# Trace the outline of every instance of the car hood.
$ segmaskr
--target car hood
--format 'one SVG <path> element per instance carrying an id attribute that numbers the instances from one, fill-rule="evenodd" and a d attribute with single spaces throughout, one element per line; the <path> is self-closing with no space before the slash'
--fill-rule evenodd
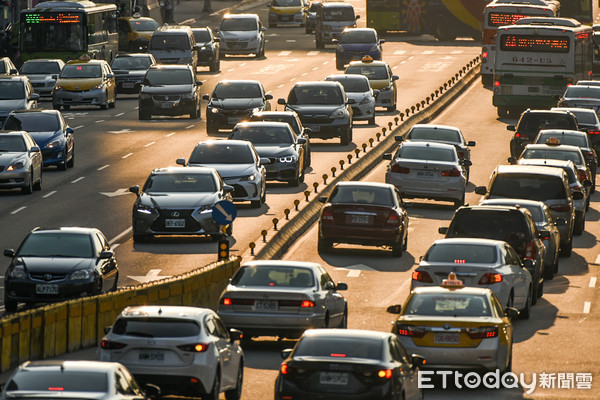
<path id="1" fill-rule="evenodd" d="M 345 107 L 342 105 L 286 105 L 287 108 L 297 112 L 300 116 L 305 116 L 314 115 L 312 116 L 324 115 L 328 116 L 332 113 L 339 109 Z"/>
<path id="2" fill-rule="evenodd" d="M 248 109 L 257 107 L 262 108 L 264 105 L 263 100 L 259 98 L 233 98 L 231 99 L 211 99 L 209 106 L 228 110 L 235 110 Z"/>
<path id="3" fill-rule="evenodd" d="M 293 148 L 293 145 L 289 144 L 273 145 L 266 145 L 254 144 L 255 147 L 260 157 L 277 157 L 294 154 L 295 152 Z"/>
<path id="4" fill-rule="evenodd" d="M 0 114 L 5 115 L 9 113 L 11 111 L 25 108 L 26 103 L 27 103 L 25 99 L 18 99 L 14 100 L 0 100 Z"/>
<path id="5" fill-rule="evenodd" d="M 194 163 L 190 163 L 189 166 L 202 166 L 206 167 L 215 168 L 219 173 L 223 179 L 234 177 L 238 177 L 247 176 L 252 174 L 256 172 L 255 165 L 253 164 L 210 164 Z"/>
<path id="6" fill-rule="evenodd" d="M 338 46 L 342 48 L 346 51 L 361 52 L 365 52 L 369 51 L 372 47 L 377 45 L 374 43 L 370 43 L 364 44 L 366 43 L 356 44 L 349 43 L 347 44 L 341 44 Z"/>
<path id="7" fill-rule="evenodd" d="M 30 134 L 34 139 L 38 146 L 39 146 L 43 148 L 48 142 L 56 136 L 58 136 L 57 132 L 55 131 L 45 131 L 41 132 L 29 132 Z"/>
<path id="8" fill-rule="evenodd" d="M 248 40 L 254 38 L 258 36 L 258 32 L 256 31 L 222 31 L 218 34 L 222 39 L 229 40 L 235 39 L 240 40 Z"/>
<path id="9" fill-rule="evenodd" d="M 141 92 L 144 93 L 166 95 L 174 94 L 189 93 L 193 91 L 193 85 L 189 84 L 185 85 L 173 85 L 155 86 L 151 86 L 143 85 Z"/>
<path id="10" fill-rule="evenodd" d="M 53 75 L 57 75 L 59 74 L 23 74 L 26 75 L 29 79 L 31 81 L 44 81 L 46 80 L 51 81 L 55 81 L 55 79 L 51 79 Z"/>
<path id="11" fill-rule="evenodd" d="M 358 106 L 363 99 L 367 98 L 372 97 L 370 93 L 371 92 L 346 92 L 348 99 L 354 99 L 356 103 L 352 105 L 354 106 Z"/>
<path id="12" fill-rule="evenodd" d="M 16 260 L 14 265 L 24 265 L 27 270 L 31 273 L 68 273 L 77 270 L 94 268 L 95 264 L 95 259 L 91 258 L 63 257 L 18 257 Z"/>
<path id="13" fill-rule="evenodd" d="M 16 160 L 18 158 L 19 158 L 25 154 L 24 152 L 0 152 L 0 166 L 2 166 L 6 167 Z"/>
<path id="14" fill-rule="evenodd" d="M 140 201 L 142 204 L 151 205 L 160 208 L 197 208 L 206 205 L 212 206 L 214 204 L 218 201 L 218 196 L 214 193 L 143 193 L 140 197 Z"/>
<path id="15" fill-rule="evenodd" d="M 59 78 L 56 83 L 57 86 L 61 86 L 68 91 L 76 91 L 80 90 L 82 91 L 89 90 L 103 83 L 102 77 L 92 78 Z"/>

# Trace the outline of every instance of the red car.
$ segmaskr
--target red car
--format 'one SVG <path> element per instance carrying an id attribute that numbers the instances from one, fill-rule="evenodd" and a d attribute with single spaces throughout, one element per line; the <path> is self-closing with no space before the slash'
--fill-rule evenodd
<path id="1" fill-rule="evenodd" d="M 393 256 L 401 256 L 402 252 L 406 250 L 409 220 L 400 192 L 392 185 L 383 183 L 363 182 L 341 182 L 336 185 L 328 199 L 321 196 L 318 200 L 325 204 L 320 214 L 319 227 L 318 250 L 322 253 L 329 251 L 334 243 L 345 243 L 362 245 L 383 246 L 391 248 Z"/>

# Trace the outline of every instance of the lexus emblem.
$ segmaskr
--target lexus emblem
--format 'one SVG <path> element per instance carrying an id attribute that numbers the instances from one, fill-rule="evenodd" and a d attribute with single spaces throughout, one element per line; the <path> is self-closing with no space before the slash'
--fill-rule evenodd
<path id="1" fill-rule="evenodd" d="M 52 275 L 50 274 L 44 274 L 43 278 L 44 278 L 45 281 L 51 281 L 52 279 Z"/>
<path id="2" fill-rule="evenodd" d="M 173 211 L 171 214 L 172 217 L 179 217 L 180 215 L 181 214 L 177 211 Z"/>
<path id="3" fill-rule="evenodd" d="M 451 327 L 451 325 L 447 323 L 443 325 L 443 327 L 445 330 L 449 330 Z"/>

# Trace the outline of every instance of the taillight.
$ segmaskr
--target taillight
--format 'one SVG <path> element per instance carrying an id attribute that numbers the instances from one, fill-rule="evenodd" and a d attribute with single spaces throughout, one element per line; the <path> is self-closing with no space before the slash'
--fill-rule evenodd
<path id="1" fill-rule="evenodd" d="M 416 327 L 412 325 L 408 325 L 400 324 L 396 326 L 396 334 L 402 336 L 406 336 L 418 338 L 422 338 L 425 334 L 426 332 L 424 328 Z"/>
<path id="2" fill-rule="evenodd" d="M 590 135 L 600 135 L 600 130 L 589 130 L 586 132 Z"/>
<path id="3" fill-rule="evenodd" d="M 495 87 L 499 87 L 500 85 L 500 81 L 495 81 L 494 84 Z"/>
<path id="4" fill-rule="evenodd" d="M 571 211 L 571 207 L 569 203 L 565 204 L 551 205 L 550 208 L 551 210 L 559 212 L 569 212 Z"/>
<path id="5" fill-rule="evenodd" d="M 423 271 L 413 271 L 412 275 L 412 279 L 418 281 L 426 283 L 433 283 L 433 281 L 431 277 L 427 272 Z"/>
<path id="6" fill-rule="evenodd" d="M 321 219 L 324 223 L 325 222 L 331 223 L 334 222 L 333 213 L 333 212 L 330 207 L 327 207 L 323 210 Z"/>
<path id="7" fill-rule="evenodd" d="M 393 164 L 391 168 L 391 172 L 407 174 L 410 173 L 410 168 L 404 167 L 397 164 Z"/>
<path id="8" fill-rule="evenodd" d="M 224 298 L 221 300 L 221 304 L 226 305 L 232 305 L 231 299 L 229 298 Z"/>
<path id="9" fill-rule="evenodd" d="M 389 215 L 387 220 L 387 224 L 396 226 L 400 224 L 399 223 L 400 219 L 398 214 L 394 211 L 391 211 Z"/>
<path id="10" fill-rule="evenodd" d="M 478 284 L 483 285 L 488 285 L 502 282 L 503 278 L 502 274 L 487 273 L 483 275 L 478 283 Z"/>
<path id="11" fill-rule="evenodd" d="M 105 350 L 116 350 L 124 348 L 126 344 L 118 342 L 112 341 L 106 340 L 108 339 L 103 339 L 100 344 L 100 347 Z"/>
<path id="12" fill-rule="evenodd" d="M 461 174 L 460 170 L 454 168 L 450 170 L 445 170 L 441 172 L 442 177 L 443 176 L 456 177 L 461 176 Z"/>
<path id="13" fill-rule="evenodd" d="M 181 350 L 187 352 L 205 352 L 209 347 L 209 343 L 191 343 L 193 344 L 188 344 L 176 346 Z"/>
<path id="14" fill-rule="evenodd" d="M 220 303 L 223 305 L 253 305 L 255 300 L 251 299 L 243 299 L 229 298 L 225 297 L 221 299 Z"/>
<path id="15" fill-rule="evenodd" d="M 466 332 L 468 336 L 472 339 L 480 339 L 498 337 L 498 326 L 489 326 L 491 327 L 471 328 L 467 328 Z"/>
<path id="16" fill-rule="evenodd" d="M 393 376 L 392 375 L 393 371 L 390 369 L 385 369 L 387 370 L 382 370 L 378 371 L 378 375 L 380 378 L 389 379 Z"/>
<path id="17" fill-rule="evenodd" d="M 310 308 L 315 307 L 315 303 L 311 301 L 307 300 L 304 300 L 300 305 L 301 308 Z"/>
<path id="18" fill-rule="evenodd" d="M 535 254 L 536 250 L 534 241 L 532 240 L 531 240 L 526 244 L 525 251 L 525 259 L 531 259 L 531 260 L 535 259 Z"/>
<path id="19" fill-rule="evenodd" d="M 516 133 L 515 136 L 517 138 L 529 140 L 529 136 L 525 134 L 521 133 Z"/>
<path id="20" fill-rule="evenodd" d="M 459 158 L 461 158 L 461 159 L 465 157 L 465 152 L 463 151 L 458 151 L 457 153 Z"/>
<path id="21" fill-rule="evenodd" d="M 578 170 L 578 176 L 581 183 L 582 181 L 582 183 L 587 179 L 587 175 L 585 170 L 579 169 Z"/>
<path id="22" fill-rule="evenodd" d="M 288 364 L 284 363 L 282 363 L 280 367 L 280 373 L 284 375 L 287 375 L 289 371 L 289 367 Z"/>

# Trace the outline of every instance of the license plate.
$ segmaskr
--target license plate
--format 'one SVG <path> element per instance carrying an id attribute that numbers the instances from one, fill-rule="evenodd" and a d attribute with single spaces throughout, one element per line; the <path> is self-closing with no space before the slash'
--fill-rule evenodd
<path id="1" fill-rule="evenodd" d="M 255 301 L 255 310 L 258 311 L 277 311 L 278 309 L 278 302 L 275 300 L 259 300 Z"/>
<path id="2" fill-rule="evenodd" d="M 162 362 L 165 360 L 165 356 L 164 352 L 158 351 L 140 351 L 138 357 L 139 361 L 152 362 Z"/>
<path id="3" fill-rule="evenodd" d="M 173 103 L 169 102 L 165 102 L 161 103 L 161 108 L 166 109 L 171 108 L 173 107 Z"/>
<path id="4" fill-rule="evenodd" d="M 242 120 L 238 118 L 228 118 L 228 124 L 236 124 Z"/>
<path id="5" fill-rule="evenodd" d="M 356 224 L 369 224 L 369 216 L 367 215 L 352 215 L 351 218 L 351 223 Z"/>
<path id="6" fill-rule="evenodd" d="M 285 22 L 289 21 L 292 19 L 288 16 L 284 16 L 283 18 L 282 16 L 282 21 Z"/>
<path id="7" fill-rule="evenodd" d="M 513 91 L 512 85 L 502 85 L 501 88 L 501 94 L 512 94 L 512 90 Z"/>
<path id="8" fill-rule="evenodd" d="M 439 344 L 459 344 L 460 340 L 459 335 L 459 333 L 449 333 L 437 332 L 439 333 L 435 333 L 434 339 L 434 343 Z"/>
<path id="9" fill-rule="evenodd" d="M 433 177 L 434 175 L 434 171 L 417 171 L 417 176 L 424 177 Z"/>
<path id="10" fill-rule="evenodd" d="M 48 294 L 57 295 L 59 292 L 59 288 L 57 284 L 36 284 L 36 294 Z"/>
<path id="11" fill-rule="evenodd" d="M 348 385 L 348 373 L 324 372 L 320 372 L 320 384 L 329 385 L 333 385 L 344 386 Z"/>
<path id="12" fill-rule="evenodd" d="M 168 228 L 184 228 L 185 226 L 185 219 L 165 219 L 165 227 Z"/>
<path id="13" fill-rule="evenodd" d="M 320 126 L 316 126 L 308 125 L 310 126 L 306 126 L 311 129 L 312 132 L 320 132 Z"/>
<path id="14" fill-rule="evenodd" d="M 122 85 L 123 88 L 133 88 L 135 87 L 135 83 L 131 82 L 124 82 Z"/>

